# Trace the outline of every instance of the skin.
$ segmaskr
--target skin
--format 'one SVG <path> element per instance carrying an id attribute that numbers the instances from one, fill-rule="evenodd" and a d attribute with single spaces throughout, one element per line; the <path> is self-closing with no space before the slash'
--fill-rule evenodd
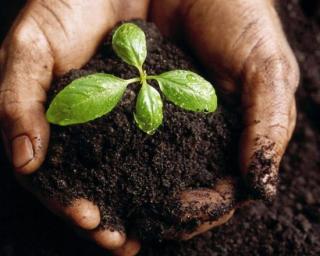
<path id="1" fill-rule="evenodd" d="M 15 21 L 0 50 L 0 124 L 8 156 L 12 161 L 18 180 L 24 185 L 24 176 L 36 171 L 45 158 L 49 137 L 49 126 L 44 116 L 46 95 L 53 77 L 61 75 L 73 68 L 79 68 L 88 61 L 103 38 L 119 20 L 134 18 L 149 19 L 156 23 L 164 34 L 185 40 L 215 80 L 215 84 L 226 98 L 239 105 L 243 115 L 244 128 L 239 149 L 240 168 L 246 182 L 249 172 L 254 176 L 260 173 L 252 167 L 255 152 L 265 145 L 273 145 L 272 151 L 268 156 L 273 158 L 274 164 L 266 171 L 261 179 L 257 179 L 260 183 L 259 189 L 248 182 L 258 198 L 274 197 L 276 190 L 275 186 L 263 183 L 264 179 L 277 176 L 279 163 L 294 129 L 296 117 L 294 94 L 299 81 L 299 72 L 297 63 L 283 32 L 272 0 L 149 0 L 98 0 L 94 1 L 60 0 L 30 0 Z M 101 220 L 98 207 L 84 199 L 77 200 L 71 206 L 64 208 L 54 201 L 49 202 L 39 196 L 36 191 L 31 191 L 52 211 L 75 225 L 80 233 L 92 239 L 99 245 L 111 251 L 116 255 L 125 256 L 135 255 L 140 249 L 139 242 L 115 231 L 97 229 Z M 182 206 L 192 205 L 196 207 L 207 206 L 213 211 L 223 205 L 231 203 L 233 184 L 228 181 L 224 181 L 212 190 L 186 191 L 181 194 Z M 176 235 L 181 239 L 188 239 L 213 227 L 223 224 L 232 217 L 234 210 L 233 209 L 214 222 L 207 222 L 210 216 L 181 216 L 185 220 L 197 218 L 205 222 L 193 234 L 182 233 Z"/>

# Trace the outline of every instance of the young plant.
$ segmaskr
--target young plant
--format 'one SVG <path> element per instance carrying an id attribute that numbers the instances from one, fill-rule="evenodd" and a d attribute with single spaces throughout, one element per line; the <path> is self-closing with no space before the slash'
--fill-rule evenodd
<path id="1" fill-rule="evenodd" d="M 214 112 L 217 107 L 217 99 L 214 88 L 210 83 L 200 76 L 193 72 L 184 70 L 175 70 L 156 75 L 149 76 L 143 68 L 143 64 L 146 58 L 147 54 L 146 40 L 144 32 L 137 26 L 131 23 L 125 23 L 118 28 L 115 32 L 112 39 L 112 46 L 117 55 L 126 63 L 135 67 L 139 70 L 140 77 L 125 80 L 109 74 L 99 73 L 90 75 L 74 80 L 55 96 L 46 113 L 47 120 L 51 123 L 63 126 L 85 123 L 100 117 L 110 112 L 120 101 L 128 85 L 140 81 L 141 87 L 136 100 L 134 119 L 139 128 L 148 134 L 154 134 L 163 121 L 163 103 L 159 92 L 154 88 L 148 84 L 148 80 L 156 80 L 161 91 L 167 100 L 186 110 L 197 112 Z"/>

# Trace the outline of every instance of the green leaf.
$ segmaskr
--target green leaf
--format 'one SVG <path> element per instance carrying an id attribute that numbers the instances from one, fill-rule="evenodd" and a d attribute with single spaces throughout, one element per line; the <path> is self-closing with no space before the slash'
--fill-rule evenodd
<path id="1" fill-rule="evenodd" d="M 112 45 L 114 50 L 119 57 L 124 61 L 130 65 L 137 67 L 142 72 L 142 66 L 146 58 L 147 52 L 146 42 L 146 38 L 144 32 L 137 26 L 131 23 L 125 23 L 118 28 L 115 32 L 112 39 Z"/>
<path id="2" fill-rule="evenodd" d="M 154 134 L 157 128 L 161 125 L 163 118 L 163 103 L 160 95 L 158 91 L 154 88 L 149 85 L 145 82 L 142 86 L 138 95 L 136 103 L 136 111 L 134 114 L 134 118 L 139 128 L 145 132 L 150 135 Z"/>
<path id="3" fill-rule="evenodd" d="M 112 75 L 99 73 L 97 74 L 90 75 L 75 80 L 68 85 L 60 92 L 56 96 L 51 103 L 46 114 L 47 120 L 51 123 L 63 126 L 84 123 L 93 120 L 111 111 L 121 99 L 124 93 L 128 83 L 128 81 L 119 78 Z"/>
<path id="4" fill-rule="evenodd" d="M 158 81 L 161 90 L 168 100 L 172 102 L 176 105 L 184 109 L 196 112 L 214 112 L 217 107 L 217 98 L 212 84 L 194 72 L 182 70 L 175 70 L 173 71 L 169 71 L 157 76 L 153 76 L 149 77 Z"/>

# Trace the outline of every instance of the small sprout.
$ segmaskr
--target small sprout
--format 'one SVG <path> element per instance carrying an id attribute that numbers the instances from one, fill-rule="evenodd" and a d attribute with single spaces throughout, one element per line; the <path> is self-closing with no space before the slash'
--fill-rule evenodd
<path id="1" fill-rule="evenodd" d="M 119 103 L 128 85 L 135 82 L 141 82 L 141 88 L 137 97 L 135 110 L 134 119 L 138 127 L 145 132 L 150 135 L 154 134 L 163 121 L 163 103 L 159 92 L 154 88 L 148 84 L 147 80 L 156 80 L 164 96 L 170 101 L 183 109 L 196 112 L 214 112 L 217 107 L 217 98 L 213 86 L 202 77 L 193 72 L 184 70 L 175 70 L 166 72 L 159 75 L 148 76 L 143 67 L 147 54 L 146 40 L 144 32 L 137 26 L 131 23 L 125 23 L 118 28 L 115 32 L 112 39 L 112 46 L 117 55 L 126 63 L 135 67 L 139 70 L 140 77 L 125 80 L 109 74 L 98 73 L 90 75 L 74 80 L 55 96 L 46 113 L 47 119 L 50 123 L 63 126 L 77 124 L 85 123 L 93 120 L 111 112 L 115 106 Z"/>

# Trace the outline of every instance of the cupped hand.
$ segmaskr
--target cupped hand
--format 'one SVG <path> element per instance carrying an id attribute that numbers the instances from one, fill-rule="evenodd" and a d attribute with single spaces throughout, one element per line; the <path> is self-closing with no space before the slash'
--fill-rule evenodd
<path id="1" fill-rule="evenodd" d="M 235 104 L 239 104 L 244 126 L 239 147 L 239 165 L 245 182 L 253 197 L 257 199 L 272 200 L 276 194 L 280 161 L 293 132 L 296 119 L 295 92 L 299 82 L 299 71 L 297 63 L 285 37 L 279 18 L 276 12 L 274 0 L 164 0 L 152 2 L 150 16 L 164 34 L 179 39 L 184 39 L 211 75 L 222 96 L 228 100 L 233 99 Z M 218 207 L 215 196 L 208 200 L 207 192 L 202 195 L 194 191 L 184 193 L 182 199 L 186 202 L 191 201 L 196 193 L 198 203 Z M 224 222 L 232 216 L 233 210 L 221 216 L 219 222 L 206 223 L 193 234 L 185 234 L 181 236 L 188 238 L 192 236 Z M 233 185 L 229 185 L 230 191 Z"/>
<path id="2" fill-rule="evenodd" d="M 7 152 L 11 160 L 19 180 L 23 183 L 23 175 L 32 173 L 40 166 L 44 159 L 48 145 L 49 135 L 49 127 L 44 114 L 44 104 L 46 100 L 46 93 L 49 89 L 53 76 L 61 75 L 73 68 L 79 68 L 86 63 L 93 54 L 101 41 L 109 30 L 120 20 L 135 18 L 145 18 L 148 6 L 148 0 L 135 1 L 123 0 L 85 0 L 81 1 L 73 0 L 30 0 L 17 18 L 6 38 L 0 50 L 0 117 L 1 129 Z M 100 245 L 108 249 L 118 249 L 120 255 L 134 255 L 138 249 L 139 244 L 132 240 L 127 240 L 125 234 L 115 231 L 97 229 L 100 222 L 100 215 L 98 207 L 86 200 L 82 199 L 77 200 L 70 206 L 65 208 L 54 202 L 49 202 L 40 198 L 49 208 L 57 214 L 71 221 L 82 230 L 87 230 L 87 235 L 93 239 Z"/>

